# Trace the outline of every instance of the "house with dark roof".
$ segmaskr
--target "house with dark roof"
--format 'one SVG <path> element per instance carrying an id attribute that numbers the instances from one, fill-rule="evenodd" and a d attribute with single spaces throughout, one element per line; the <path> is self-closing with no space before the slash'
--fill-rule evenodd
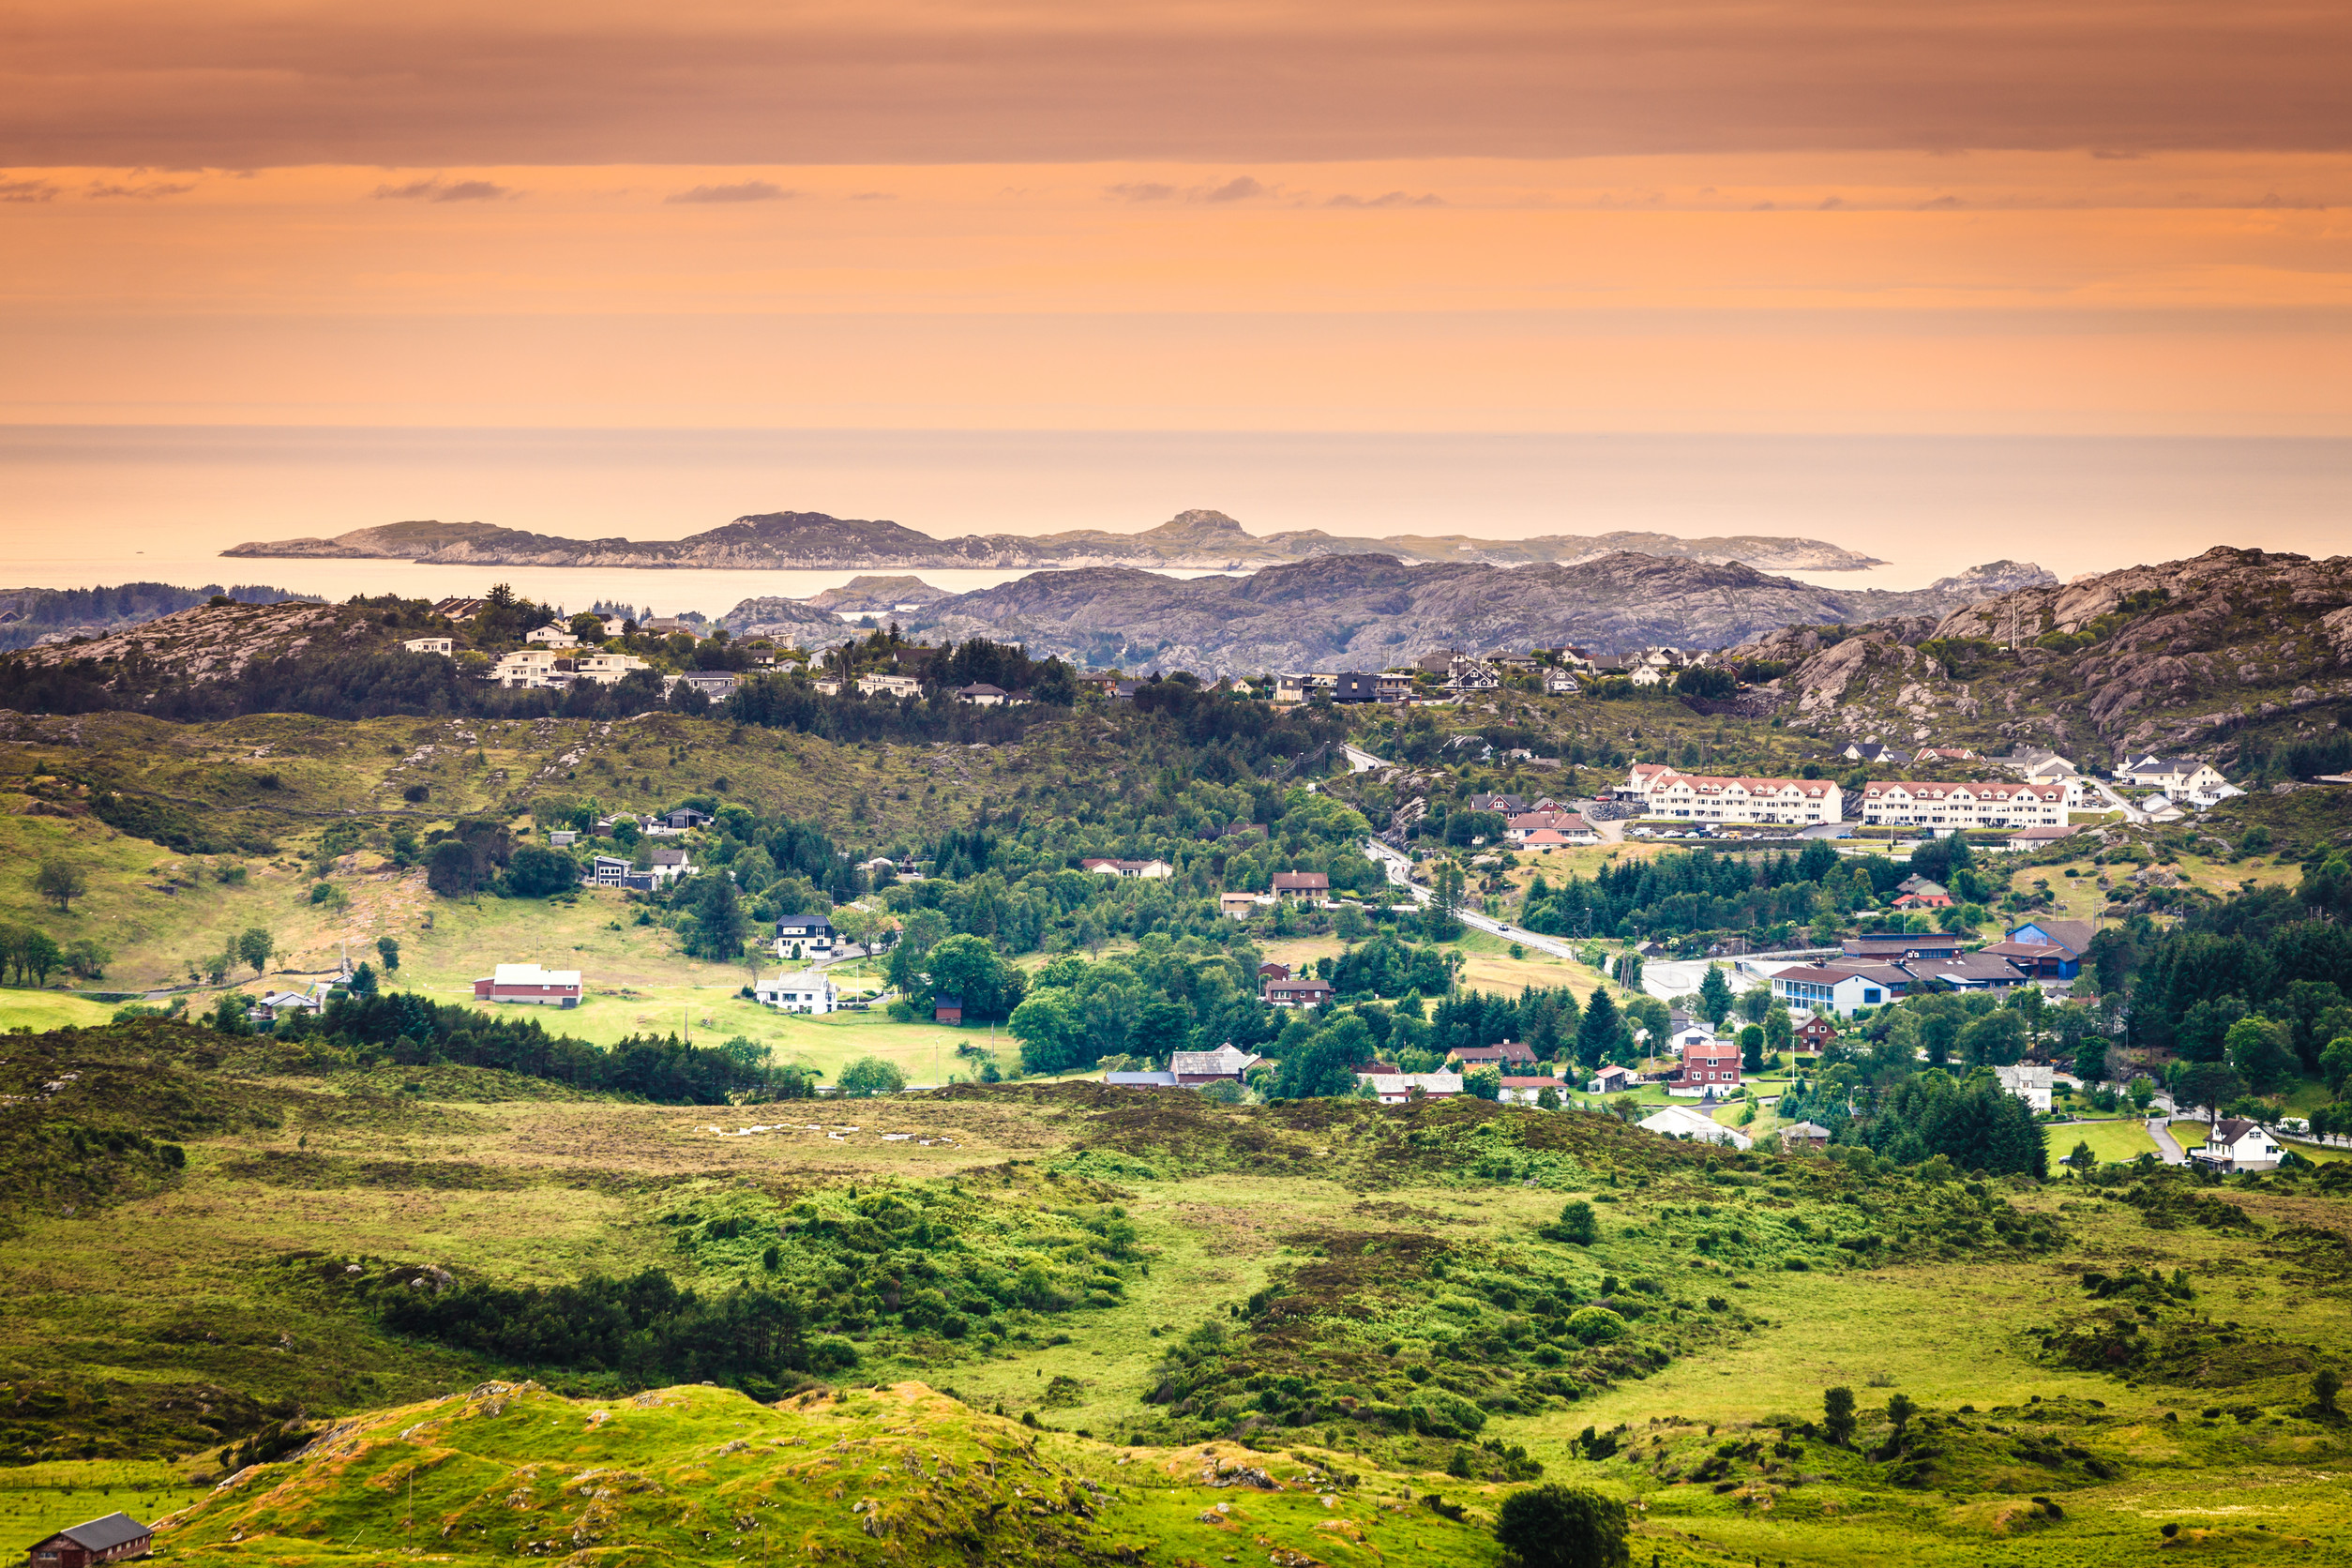
<path id="1" fill-rule="evenodd" d="M 934 1023 L 961 1026 L 963 1011 L 963 1005 L 960 995 L 935 995 L 934 1003 Z"/>
<path id="2" fill-rule="evenodd" d="M 78 1568 L 145 1555 L 152 1548 L 153 1528 L 125 1513 L 117 1512 L 91 1521 L 68 1528 L 35 1543 L 27 1551 L 26 1568 Z"/>
<path id="3" fill-rule="evenodd" d="M 1248 1070 L 1263 1060 L 1259 1055 L 1237 1048 L 1229 1042 L 1211 1051 L 1179 1051 L 1171 1053 L 1170 1069 L 1179 1084 L 1192 1086 L 1222 1081 L 1241 1082 Z"/>
<path id="4" fill-rule="evenodd" d="M 1265 983 L 1261 993 L 1264 1003 L 1275 1006 L 1318 1006 L 1329 1002 L 1334 988 L 1324 980 L 1307 977 L 1282 980 L 1270 980 Z"/>
<path id="5" fill-rule="evenodd" d="M 2198 1162 L 2232 1171 L 2274 1169 L 2278 1167 L 2284 1151 L 2262 1124 L 2243 1118 L 2228 1118 L 2211 1123 L 2206 1142 L 2191 1153 Z"/>
<path id="6" fill-rule="evenodd" d="M 1464 1069 L 1485 1065 L 1501 1068 L 1515 1068 L 1533 1065 L 1539 1060 L 1532 1048 L 1524 1042 L 1505 1040 L 1490 1046 L 1459 1048 L 1450 1053 L 1450 1059 L 1460 1063 Z"/>
<path id="7" fill-rule="evenodd" d="M 1320 872 L 1286 871 L 1274 873 L 1272 882 L 1272 890 L 1277 897 L 1289 897 L 1317 898 L 1328 897 L 1330 887 L 1328 875 Z"/>

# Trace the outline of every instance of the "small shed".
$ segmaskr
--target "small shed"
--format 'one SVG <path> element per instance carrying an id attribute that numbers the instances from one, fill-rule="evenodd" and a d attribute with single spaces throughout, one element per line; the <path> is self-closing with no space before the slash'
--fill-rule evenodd
<path id="1" fill-rule="evenodd" d="M 88 1564 L 112 1561 L 145 1555 L 152 1546 L 153 1528 L 124 1513 L 118 1512 L 57 1532 L 33 1545 L 27 1552 L 27 1568 L 84 1568 Z"/>
<path id="2" fill-rule="evenodd" d="M 959 996 L 948 995 L 937 995 L 934 1001 L 934 1023 L 960 1026 L 963 1019 L 963 1004 Z"/>

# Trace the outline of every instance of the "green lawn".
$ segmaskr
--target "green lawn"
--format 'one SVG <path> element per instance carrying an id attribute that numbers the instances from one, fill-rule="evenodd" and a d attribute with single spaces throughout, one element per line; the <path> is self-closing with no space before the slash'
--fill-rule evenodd
<path id="1" fill-rule="evenodd" d="M 2059 1161 L 2067 1157 L 2079 1142 L 2087 1142 L 2102 1164 L 2132 1163 L 2144 1153 L 2158 1153 L 2143 1121 L 2133 1118 L 2119 1120 L 2049 1125 L 2044 1127 L 2044 1139 L 2055 1174 Z"/>
<path id="2" fill-rule="evenodd" d="M 61 1028 L 92 1026 L 108 1022 L 119 1004 L 97 1003 L 61 992 L 0 988 L 0 1031 L 27 1029 L 39 1033 Z"/>

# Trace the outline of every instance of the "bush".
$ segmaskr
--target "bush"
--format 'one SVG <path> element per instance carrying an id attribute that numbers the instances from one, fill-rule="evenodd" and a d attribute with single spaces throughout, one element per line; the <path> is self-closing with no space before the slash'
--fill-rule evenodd
<path id="1" fill-rule="evenodd" d="M 1611 1343 L 1622 1338 L 1627 1332 L 1626 1319 L 1614 1310 L 1594 1306 L 1588 1306 L 1577 1310 L 1567 1319 L 1567 1332 L 1584 1345 L 1595 1345 Z"/>
<path id="2" fill-rule="evenodd" d="M 1547 1484 L 1511 1494 L 1498 1512 L 1494 1534 L 1511 1559 L 1522 1568 L 1622 1568 L 1630 1561 L 1624 1504 L 1585 1488 Z"/>
<path id="3" fill-rule="evenodd" d="M 879 1093 L 894 1093 L 903 1090 L 908 1082 L 905 1074 L 897 1064 L 877 1057 L 868 1056 L 855 1061 L 841 1070 L 835 1086 L 843 1094 L 862 1097 Z"/>
<path id="4" fill-rule="evenodd" d="M 1596 1214 L 1591 1202 L 1583 1199 L 1576 1199 L 1568 1202 L 1563 1208 L 1559 1221 L 1547 1232 L 1552 1239 L 1585 1246 L 1595 1244 L 1601 1239 Z"/>

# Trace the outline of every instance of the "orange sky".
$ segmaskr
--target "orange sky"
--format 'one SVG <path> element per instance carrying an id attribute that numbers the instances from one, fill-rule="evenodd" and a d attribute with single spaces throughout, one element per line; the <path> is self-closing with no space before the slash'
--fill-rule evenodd
<path id="1" fill-rule="evenodd" d="M 1682 4 L 520 6 L 98 3 L 31 0 L 0 24 L 0 421 L 1110 429 L 1969 430 L 2352 434 L 2352 8 L 2340 6 Z"/>

